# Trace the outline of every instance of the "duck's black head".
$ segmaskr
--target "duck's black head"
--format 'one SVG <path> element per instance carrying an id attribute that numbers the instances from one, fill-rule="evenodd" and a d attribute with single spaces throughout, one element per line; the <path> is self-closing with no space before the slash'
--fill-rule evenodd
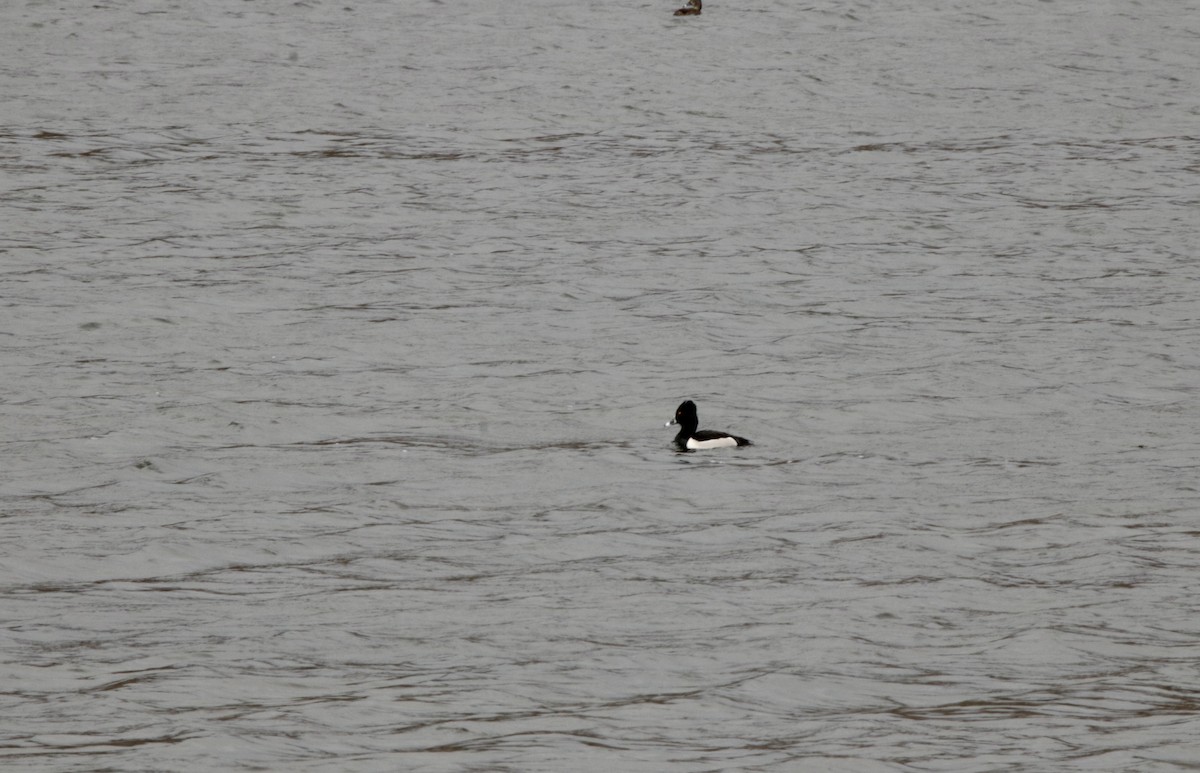
<path id="1" fill-rule="evenodd" d="M 690 431 L 694 431 L 698 424 L 697 410 L 694 402 L 690 400 L 686 400 L 676 410 L 674 423 Z"/>

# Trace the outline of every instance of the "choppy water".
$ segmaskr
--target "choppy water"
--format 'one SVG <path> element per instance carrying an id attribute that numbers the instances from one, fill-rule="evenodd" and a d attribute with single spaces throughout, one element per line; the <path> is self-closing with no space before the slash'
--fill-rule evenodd
<path id="1" fill-rule="evenodd" d="M 1193 770 L 1200 762 L 1200 438 L 1197 405 L 1200 358 L 1200 4 L 1180 1 L 708 3 L 702 18 L 674 19 L 670 2 L 108 0 L 77 5 L 21 0 L 0 7 L 0 219 L 0 540 L 0 765 L 14 770 L 663 771 Z M 699 402 L 702 425 L 752 437 L 751 449 L 678 455 L 663 424 L 685 397 Z"/>

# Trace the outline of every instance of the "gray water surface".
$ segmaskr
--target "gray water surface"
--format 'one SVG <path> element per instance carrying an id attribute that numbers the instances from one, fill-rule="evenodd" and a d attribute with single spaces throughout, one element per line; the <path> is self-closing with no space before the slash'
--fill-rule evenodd
<path id="1" fill-rule="evenodd" d="M 0 6 L 0 347 L 0 767 L 34 771 L 955 771 L 1172 771 L 1200 766 L 1200 378 L 1200 3 L 1175 1 L 707 3 L 702 17 L 675 19 L 663 2 L 106 0 L 78 5 L 20 0 Z M 698 401 L 702 425 L 751 437 L 752 448 L 677 454 L 663 424 L 684 398 Z"/>

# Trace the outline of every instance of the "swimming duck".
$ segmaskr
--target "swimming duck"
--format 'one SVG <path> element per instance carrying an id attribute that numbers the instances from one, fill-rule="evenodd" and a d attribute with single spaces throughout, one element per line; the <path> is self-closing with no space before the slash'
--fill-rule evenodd
<path id="1" fill-rule="evenodd" d="M 675 16 L 700 15 L 702 8 L 702 0 L 688 0 L 686 7 L 677 9 L 674 13 Z"/>
<path id="2" fill-rule="evenodd" d="M 667 422 L 667 426 L 678 424 L 681 428 L 674 441 L 679 450 L 694 450 L 753 445 L 749 440 L 723 432 L 710 430 L 697 430 L 698 420 L 696 405 L 693 401 L 687 400 L 678 407 L 673 421 Z"/>

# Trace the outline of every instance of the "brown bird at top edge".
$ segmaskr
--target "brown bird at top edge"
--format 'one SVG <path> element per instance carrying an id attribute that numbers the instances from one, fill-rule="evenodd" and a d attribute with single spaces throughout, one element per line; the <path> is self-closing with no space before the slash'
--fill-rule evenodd
<path id="1" fill-rule="evenodd" d="M 674 13 L 675 16 L 700 15 L 702 11 L 702 0 L 689 0 L 686 7 L 677 9 Z"/>

